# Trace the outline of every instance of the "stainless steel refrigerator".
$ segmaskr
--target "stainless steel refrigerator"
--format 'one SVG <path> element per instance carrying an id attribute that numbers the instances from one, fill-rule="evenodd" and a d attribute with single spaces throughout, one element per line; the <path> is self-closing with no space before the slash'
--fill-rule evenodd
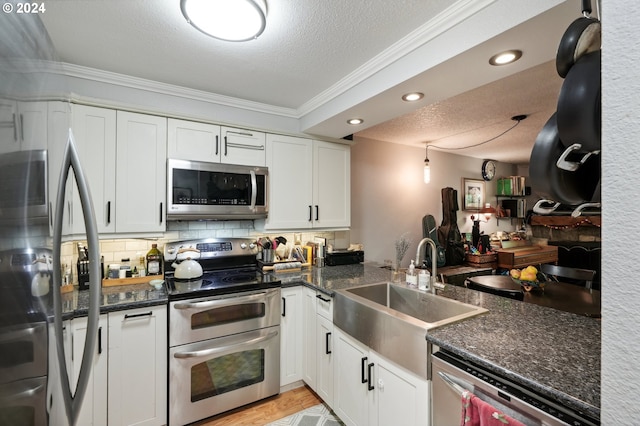
<path id="1" fill-rule="evenodd" d="M 91 367 L 92 355 L 96 347 L 101 283 L 99 244 L 90 192 L 83 174 L 70 130 L 66 128 L 62 144 L 49 144 L 52 127 L 47 119 L 50 102 L 64 101 L 64 78 L 51 70 L 57 66 L 55 51 L 37 13 L 17 13 L 17 2 L 5 2 L 0 17 L 0 425 L 74 425 L 87 388 Z M 67 188 L 75 184 L 83 207 L 87 246 L 89 250 L 90 288 L 87 336 L 82 360 L 74 360 L 81 365 L 77 383 L 70 384 L 65 360 L 63 320 L 61 297 L 62 272 L 61 267 L 62 225 Z"/>

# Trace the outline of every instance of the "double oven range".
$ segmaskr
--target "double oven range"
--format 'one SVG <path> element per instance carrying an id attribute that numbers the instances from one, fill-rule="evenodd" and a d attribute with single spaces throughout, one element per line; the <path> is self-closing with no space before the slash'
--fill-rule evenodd
<path id="1" fill-rule="evenodd" d="M 281 308 L 280 281 L 268 274 L 263 274 L 258 267 L 256 258 L 258 250 L 253 240 L 241 238 L 189 240 L 167 243 L 164 249 L 165 277 L 169 295 L 169 425 L 184 425 L 280 393 L 280 326 Z M 187 254 L 200 263 L 204 272 L 202 277 L 187 280 L 175 278 L 173 265 Z M 185 252 L 184 248 L 195 249 Z"/>

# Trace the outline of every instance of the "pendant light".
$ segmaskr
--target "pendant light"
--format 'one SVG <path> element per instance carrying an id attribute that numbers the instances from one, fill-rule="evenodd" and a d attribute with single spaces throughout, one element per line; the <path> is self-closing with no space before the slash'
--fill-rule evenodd
<path id="1" fill-rule="evenodd" d="M 214 38 L 227 41 L 248 41 L 256 38 L 265 30 L 267 9 L 265 0 L 181 0 L 181 10 L 187 21 L 198 30 Z"/>
<path id="2" fill-rule="evenodd" d="M 430 169 L 428 155 L 428 143 L 426 146 L 426 151 L 424 163 L 424 183 L 426 184 L 430 183 Z"/>

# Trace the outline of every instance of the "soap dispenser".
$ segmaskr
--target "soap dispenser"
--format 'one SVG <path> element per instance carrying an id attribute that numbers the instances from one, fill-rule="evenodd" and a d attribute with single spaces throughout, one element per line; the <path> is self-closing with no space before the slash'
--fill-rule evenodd
<path id="1" fill-rule="evenodd" d="M 409 285 L 416 286 L 417 284 L 417 275 L 415 272 L 415 265 L 414 260 L 411 260 L 411 263 L 406 274 L 406 284 Z"/>

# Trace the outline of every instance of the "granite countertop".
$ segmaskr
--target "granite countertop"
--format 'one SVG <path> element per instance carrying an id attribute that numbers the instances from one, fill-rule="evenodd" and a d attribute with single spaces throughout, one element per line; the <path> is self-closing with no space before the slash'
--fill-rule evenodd
<path id="1" fill-rule="evenodd" d="M 599 320 L 471 290 L 464 287 L 448 285 L 444 290 L 438 290 L 439 295 L 486 308 L 489 312 L 476 317 L 429 331 L 425 338 L 436 345 L 532 389 L 566 406 L 596 418 L 600 418 L 600 336 L 601 324 Z M 283 273 L 277 275 L 283 280 L 283 286 L 304 284 L 330 295 L 339 290 L 360 285 L 390 281 L 391 271 L 372 264 L 360 264 L 319 268 L 296 274 Z"/>
<path id="2" fill-rule="evenodd" d="M 130 285 L 107 287 L 102 288 L 100 313 L 140 308 L 159 305 L 166 305 L 168 302 L 168 296 L 165 284 L 158 290 L 148 284 L 137 284 Z M 78 290 L 77 287 L 71 292 L 62 294 L 62 303 L 63 319 L 69 319 L 75 317 L 87 316 L 89 303 L 89 290 Z"/>

